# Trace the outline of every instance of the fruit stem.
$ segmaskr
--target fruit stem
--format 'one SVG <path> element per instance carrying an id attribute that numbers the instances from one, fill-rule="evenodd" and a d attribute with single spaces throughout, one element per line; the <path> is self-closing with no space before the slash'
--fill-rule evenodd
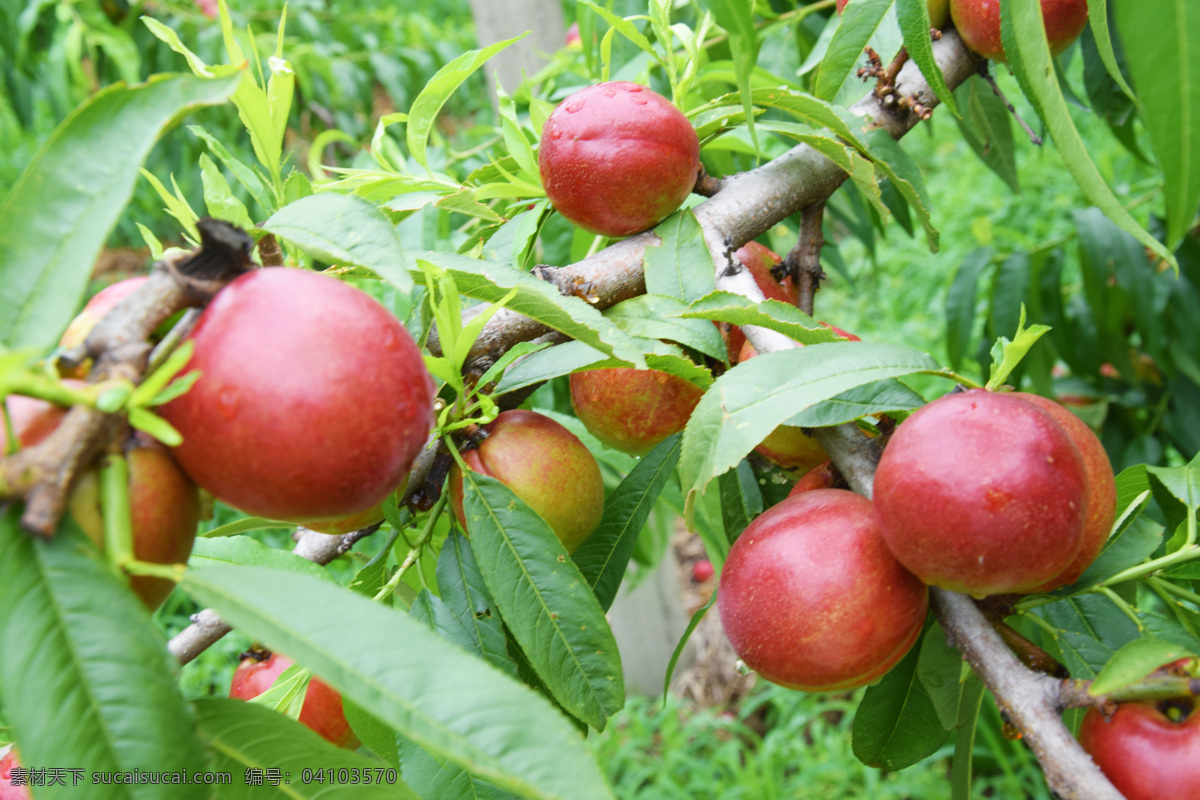
<path id="1" fill-rule="evenodd" d="M 1152 675 L 1138 682 L 1107 694 L 1107 698 L 1115 702 L 1122 702 L 1144 700 L 1163 700 L 1176 698 L 1200 696 L 1200 678 L 1171 675 Z"/>
<path id="2" fill-rule="evenodd" d="M 104 531 L 105 549 L 109 562 L 119 567 L 133 560 L 131 511 L 129 493 L 129 465 L 121 452 L 108 452 L 102 459 L 100 470 L 101 504 Z"/>
<path id="3" fill-rule="evenodd" d="M 432 539 L 434 528 L 447 502 L 448 492 L 443 491 L 430 513 L 420 534 L 409 550 L 396 572 L 372 599 L 377 602 L 381 602 L 387 599 L 399 585 L 405 574 L 417 561 L 426 544 Z"/>

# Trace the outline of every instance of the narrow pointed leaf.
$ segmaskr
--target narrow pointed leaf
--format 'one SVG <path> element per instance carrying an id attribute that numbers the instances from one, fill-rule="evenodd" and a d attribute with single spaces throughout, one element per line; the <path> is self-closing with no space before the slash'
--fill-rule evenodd
<path id="1" fill-rule="evenodd" d="M 264 223 L 263 228 L 291 242 L 306 251 L 332 264 L 360 266 L 371 270 L 403 292 L 410 292 L 413 286 L 412 278 L 406 268 L 401 244 L 393 226 L 378 208 L 357 196 L 327 193 L 304 197 L 278 210 Z"/>
<path id="2" fill-rule="evenodd" d="M 304 726 L 282 714 L 257 704 L 222 698 L 196 700 L 195 705 L 200 731 L 209 744 L 213 757 L 212 769 L 230 773 L 233 784 L 221 786 L 221 800 L 263 800 L 270 798 L 298 800 L 420 800 L 419 796 L 399 777 L 398 771 L 379 761 L 331 744 Z M 277 787 L 268 782 L 258 785 L 246 782 L 247 770 L 278 769 L 289 777 Z M 304 780 L 304 774 L 331 772 L 335 778 L 324 780 Z M 335 779 L 340 769 L 359 778 L 352 783 Z"/>
<path id="3" fill-rule="evenodd" d="M 654 228 L 662 243 L 646 247 L 644 271 L 647 293 L 674 297 L 686 302 L 691 302 L 715 290 L 715 271 L 711 256 L 703 239 L 703 233 L 692 211 L 684 208 Z"/>
<path id="4" fill-rule="evenodd" d="M 781 423 L 808 408 L 858 386 L 889 378 L 918 372 L 943 374 L 934 360 L 925 353 L 897 345 L 839 342 L 768 353 L 740 364 L 717 379 L 693 412 L 684 435 L 681 465 L 684 488 L 691 509 L 695 493 L 703 490 L 712 479 L 734 466 Z"/>
<path id="5" fill-rule="evenodd" d="M 865 60 L 864 49 L 892 5 L 894 0 L 855 0 L 845 6 L 840 23 L 834 34 L 828 50 L 820 64 L 812 93 L 822 100 L 833 100 L 860 60 Z"/>
<path id="6" fill-rule="evenodd" d="M 676 434 L 662 441 L 633 468 L 617 488 L 606 498 L 604 512 L 597 530 L 587 538 L 572 556 L 586 582 L 593 590 L 602 609 L 609 610 L 616 596 L 638 537 L 649 516 L 651 510 L 678 463 L 681 446 L 681 434 Z"/>
<path id="7" fill-rule="evenodd" d="M 164 636 L 154 627 L 139 600 L 98 559 L 73 524 L 63 525 L 52 542 L 34 541 L 18 527 L 18 508 L 12 503 L 0 512 L 0 697 L 0 706 L 14 738 L 20 741 L 22 762 L 27 767 L 76 767 L 85 771 L 192 771 L 206 768 L 192 718 L 178 687 L 178 664 L 166 652 Z M 200 800 L 209 796 L 204 786 L 90 785 L 85 792 L 90 800 Z M 68 784 L 38 790 L 38 800 L 77 797 L 80 791 Z"/>
<path id="8" fill-rule="evenodd" d="M 95 259 L 131 197 L 142 164 L 163 130 L 181 115 L 195 107 L 222 103 L 232 94 L 239 78 L 206 79 L 179 75 L 161 75 L 137 86 L 114 85 L 101 90 L 72 112 L 51 134 L 0 204 L 0 311 L 0 344 L 13 348 L 46 348 L 56 340 L 81 302 Z"/>
<path id="9" fill-rule="evenodd" d="M 896 0 L 897 19 L 904 38 L 905 48 L 940 101 L 957 117 L 960 113 L 953 95 L 945 82 L 944 76 L 934 57 L 932 45 L 931 22 L 928 11 L 928 0 Z"/>
<path id="10" fill-rule="evenodd" d="M 619 653 L 613 634 L 591 588 L 546 522 L 499 481 L 467 470 L 463 476 L 463 506 L 473 552 L 489 589 L 507 625 L 539 676 L 564 709 L 598 730 L 604 729 L 607 718 L 624 704 L 624 687 Z"/>
<path id="11" fill-rule="evenodd" d="M 611 800 L 612 795 L 577 731 L 544 698 L 434 634 L 416 620 L 338 587 L 307 576 L 249 567 L 216 567 L 189 571 L 182 582 L 185 589 L 235 627 L 274 650 L 285 652 L 353 701 L 433 753 L 523 797 L 569 800 Z"/>
<path id="12" fill-rule="evenodd" d="M 528 34 L 499 42 L 478 50 L 469 50 L 443 66 L 429 81 L 419 95 L 415 98 L 409 111 L 406 134 L 409 150 L 413 159 L 423 166 L 427 166 L 426 150 L 429 136 L 439 112 L 452 93 L 491 57 Z"/>
<path id="13" fill-rule="evenodd" d="M 473 642 L 473 646 L 495 667 L 516 678 L 516 666 L 507 653 L 507 639 L 499 612 L 489 592 L 469 544 L 461 533 L 455 529 L 447 538 L 440 553 L 437 566 L 437 581 L 441 597 L 449 610 L 462 620 Z"/>
<path id="14" fill-rule="evenodd" d="M 462 294 L 489 302 L 497 302 L 515 288 L 519 291 L 506 305 L 506 310 L 524 315 L 614 357 L 638 367 L 646 366 L 642 350 L 632 339 L 590 305 L 577 297 L 564 297 L 554 285 L 508 266 L 494 262 L 480 261 L 456 254 L 430 251 L 406 253 L 410 272 L 418 283 L 424 283 L 425 278 L 418 266 L 418 261 L 427 261 L 447 271 Z"/>
<path id="15" fill-rule="evenodd" d="M 1002 41 L 1013 71 L 1026 95 L 1035 106 L 1051 134 L 1065 165 L 1088 200 L 1097 206 L 1117 225 L 1135 237 L 1178 270 L 1178 265 L 1173 254 L 1134 220 L 1117 199 L 1098 171 L 1070 115 L 1058 81 L 1046 39 L 1039 0 L 1001 0 Z"/>
<path id="16" fill-rule="evenodd" d="M 867 689 L 855 715 L 852 741 L 855 755 L 867 765 L 892 771 L 911 766 L 936 752 L 946 740 L 948 732 L 941 723 L 936 709 L 924 685 L 918 677 L 917 669 L 921 648 L 919 643 L 878 682 Z"/>

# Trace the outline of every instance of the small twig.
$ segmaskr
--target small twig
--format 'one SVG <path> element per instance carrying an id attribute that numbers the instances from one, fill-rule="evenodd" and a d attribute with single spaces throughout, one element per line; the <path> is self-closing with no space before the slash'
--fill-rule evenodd
<path id="1" fill-rule="evenodd" d="M 821 200 L 807 207 L 802 212 L 798 242 L 782 263 L 785 273 L 792 276 L 797 292 L 797 306 L 811 317 L 814 312 L 814 295 L 819 289 L 820 281 L 826 277 L 820 265 L 820 253 L 825 241 L 823 234 L 823 213 L 826 201 Z"/>
<path id="2" fill-rule="evenodd" d="M 188 663 L 232 630 L 213 609 L 204 609 L 191 617 L 192 624 L 170 640 L 168 650 L 182 664 Z M 327 564 L 349 551 L 355 543 L 372 534 L 381 527 L 381 522 L 341 536 L 332 536 L 301 528 L 295 533 L 296 544 L 293 553 L 321 565 Z M 417 487 L 424 483 L 440 450 L 431 437 L 415 460 L 409 474 L 409 487 Z"/>
<path id="3" fill-rule="evenodd" d="M 988 69 L 988 62 L 983 61 L 978 72 L 991 87 L 996 96 L 1000 98 L 1006 108 L 1025 132 L 1035 146 L 1043 145 L 1043 139 L 1034 132 L 1021 116 L 1000 88 Z"/>
<path id="4" fill-rule="evenodd" d="M 693 189 L 693 193 L 706 197 L 712 197 L 720 190 L 723 185 L 723 180 L 714 177 L 708 174 L 702 164 L 698 173 L 696 184 Z"/>
<path id="5" fill-rule="evenodd" d="M 992 620 L 993 626 L 1002 639 L 1025 666 L 1034 671 L 1060 678 L 1069 678 L 1069 671 L 1059 662 L 1042 649 L 1002 620 Z"/>
<path id="6" fill-rule="evenodd" d="M 283 253 L 277 239 L 274 234 L 267 233 L 257 242 L 257 248 L 261 262 L 264 267 L 279 266 L 284 266 L 284 260 Z"/>

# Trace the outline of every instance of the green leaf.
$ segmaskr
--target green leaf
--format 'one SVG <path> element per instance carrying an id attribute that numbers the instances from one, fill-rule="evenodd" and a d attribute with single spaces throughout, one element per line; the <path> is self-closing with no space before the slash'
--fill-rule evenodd
<path id="1" fill-rule="evenodd" d="M 359 798 L 366 800 L 420 800 L 419 796 L 399 777 L 396 770 L 368 757 L 328 743 L 313 731 L 281 714 L 259 705 L 226 698 L 211 698 L 196 700 L 194 705 L 201 733 L 209 744 L 213 759 L 211 769 L 230 773 L 234 783 L 221 787 L 219 796 L 224 800 L 262 800 L 266 798 L 328 800 Z M 256 785 L 245 781 L 248 770 L 278 769 L 291 777 L 275 788 L 268 782 Z M 353 783 L 335 780 L 339 770 L 348 770 L 347 775 L 357 775 L 359 779 Z M 324 780 L 303 780 L 304 774 L 331 773 L 336 777 Z"/>
<path id="2" fill-rule="evenodd" d="M 751 95 L 755 106 L 779 109 L 796 117 L 805 123 L 821 128 L 827 128 L 865 155 L 869 152 L 847 123 L 832 105 L 811 95 L 785 88 L 772 88 L 764 87 L 752 89 Z M 718 97 L 705 106 L 693 110 L 690 114 L 695 115 L 708 109 L 734 104 L 741 105 L 742 98 L 737 94 Z"/>
<path id="3" fill-rule="evenodd" d="M 763 511 L 763 497 L 753 470 L 747 460 L 742 460 L 736 468 L 719 476 L 718 483 L 721 505 L 721 516 L 728 544 L 732 545 L 749 524 Z"/>
<path id="4" fill-rule="evenodd" d="M 248 517 L 216 527 L 202 534 L 202 537 L 209 538 L 226 537 L 257 530 L 295 528 L 297 523 L 271 520 L 259 517 Z"/>
<path id="5" fill-rule="evenodd" d="M 478 386 L 482 387 L 504 376 L 509 366 L 519 359 L 550 347 L 549 343 L 537 343 L 526 341 L 519 342 L 509 349 L 490 367 L 484 373 L 477 382 Z M 596 353 L 601 358 L 603 354 Z"/>
<path id="6" fill-rule="evenodd" d="M 150 435 L 159 441 L 171 447 L 175 447 L 181 444 L 183 440 L 182 435 L 162 417 L 144 408 L 133 408 L 128 411 L 128 421 L 131 426 Z"/>
<path id="7" fill-rule="evenodd" d="M 1181 658 L 1194 654 L 1177 644 L 1152 637 L 1144 637 L 1129 642 L 1118 649 L 1112 658 L 1101 670 L 1088 690 L 1089 694 L 1096 696 L 1102 696 L 1134 684 L 1143 679 L 1159 667 Z"/>
<path id="8" fill-rule="evenodd" d="M 507 653 L 507 638 L 499 612 L 490 594 L 470 546 L 462 534 L 455 529 L 446 539 L 437 561 L 437 580 L 439 592 L 448 609 L 461 620 L 471 639 L 472 647 L 496 668 L 515 678 L 517 674 L 516 665 Z"/>
<path id="9" fill-rule="evenodd" d="M 961 370 L 964 358 L 970 351 L 970 343 L 976 315 L 977 287 L 980 275 L 989 264 L 993 252 L 987 248 L 979 248 L 968 254 L 957 268 L 946 298 L 946 335 L 948 359 L 953 369 Z"/>
<path id="10" fill-rule="evenodd" d="M 751 79 L 757 60 L 759 44 L 753 18 L 753 5 L 740 0 L 701 0 L 701 6 L 712 13 L 718 24 L 728 32 L 731 54 L 737 80 L 738 90 L 743 99 L 743 107 L 752 141 L 757 149 L 758 143 L 754 120 L 751 87 Z"/>
<path id="11" fill-rule="evenodd" d="M 432 756 L 414 743 L 402 738 L 399 743 L 399 752 L 405 779 L 425 800 L 512 800 L 515 796 L 477 778 L 464 769 Z"/>
<path id="12" fill-rule="evenodd" d="M 189 711 L 178 688 L 178 665 L 166 650 L 164 637 L 151 622 L 141 602 L 103 565 L 73 523 L 66 522 L 50 543 L 32 539 L 18 527 L 19 506 L 12 503 L 0 512 L 0 657 L 0 703 L 26 766 L 69 766 L 82 769 L 86 776 L 94 771 L 193 771 L 207 768 Z M 96 800 L 207 798 L 208 792 L 202 786 L 93 785 L 85 793 Z M 38 788 L 38 800 L 78 796 L 79 790 L 68 785 Z"/>
<path id="13" fill-rule="evenodd" d="M 255 171 L 230 153 L 223 143 L 199 125 L 191 125 L 186 128 L 205 142 L 209 149 L 226 168 L 230 170 L 238 181 L 255 200 L 264 211 L 269 213 L 274 207 L 270 194 Z"/>
<path id="14" fill-rule="evenodd" d="M 1200 99 L 1200 8 L 1184 0 L 1116 0 L 1116 18 L 1124 48 L 1125 59 L 1138 92 L 1139 105 L 1164 181 L 1167 223 L 1166 238 L 1167 248 L 1174 251 L 1193 224 L 1200 201 Z M 1105 16 L 1090 14 L 1101 54 L 1113 77 L 1128 91 L 1115 64 L 1106 31 L 1101 31 Z M 1104 5 L 1103 0 L 1093 0 L 1089 5 Z"/>
<path id="15" fill-rule="evenodd" d="M 515 288 L 519 293 L 505 306 L 509 310 L 519 313 L 634 366 L 645 367 L 641 348 L 614 324 L 603 317 L 596 309 L 577 297 L 564 297 L 555 286 L 506 265 L 482 261 L 451 253 L 429 252 L 406 252 L 410 273 L 418 282 L 425 283 L 425 277 L 417 265 L 418 260 L 427 261 L 448 272 L 453 278 L 459 292 L 465 295 L 490 302 L 497 302 Z"/>
<path id="16" fill-rule="evenodd" d="M 1012 121 L 1003 101 L 980 76 L 974 75 L 956 89 L 955 94 L 958 102 L 964 109 L 965 117 L 956 119 L 964 138 L 977 156 L 1015 192 L 1019 192 L 1020 188 L 1015 157 L 1015 146 L 1012 129 Z"/>
<path id="17" fill-rule="evenodd" d="M 939 720 L 939 715 L 922 681 L 918 678 L 917 669 L 922 647 L 918 644 L 877 683 L 868 687 L 856 712 L 852 729 L 854 755 L 867 765 L 891 771 L 902 769 L 923 760 L 937 751 L 946 740 L 948 733 Z"/>
<path id="18" fill-rule="evenodd" d="M 188 340 L 179 346 L 163 364 L 137 386 L 129 397 L 128 402 L 132 407 L 148 405 L 163 391 L 167 385 L 187 364 L 194 350 L 194 341 Z"/>
<path id="19" fill-rule="evenodd" d="M 1107 598 L 1098 594 L 1085 594 L 1069 598 L 1035 609 L 1033 613 L 1039 613 L 1060 631 L 1054 640 L 1060 647 L 1065 663 L 1074 678 L 1094 678 L 1119 647 L 1141 636 L 1135 623 Z"/>
<path id="20" fill-rule="evenodd" d="M 855 0 L 845 6 L 840 23 L 834 34 L 828 50 L 821 62 L 813 86 L 813 95 L 823 100 L 833 100 L 863 55 L 864 48 L 875 33 L 887 12 L 892 6 L 894 0 Z"/>
<path id="21" fill-rule="evenodd" d="M 930 32 L 932 26 L 928 11 L 928 0 L 896 0 L 897 19 L 904 38 L 905 47 L 910 57 L 916 64 L 939 100 L 957 117 L 961 116 L 954 99 L 953 95 L 945 82 L 944 76 L 934 57 Z"/>
<path id="22" fill-rule="evenodd" d="M 734 466 L 780 424 L 807 408 L 855 387 L 885 379 L 913 373 L 944 374 L 928 354 L 898 345 L 839 342 L 768 353 L 742 363 L 718 378 L 700 401 L 690 419 L 684 434 L 681 468 L 689 513 L 697 492 L 702 491 L 712 479 Z"/>
<path id="23" fill-rule="evenodd" d="M 708 612 L 717 601 L 719 586 L 713 588 L 713 591 L 707 602 L 693 613 L 670 658 L 665 672 L 663 688 L 664 703 L 670 695 L 670 686 L 677 663 L 693 633 Z"/>
<path id="24" fill-rule="evenodd" d="M 955 737 L 955 748 L 951 771 L 951 782 L 952 800 L 971 800 L 972 794 L 971 789 L 974 746 L 978 718 L 986 689 L 979 677 L 972 673 L 966 682 L 960 707 L 959 723 Z"/>
<path id="25" fill-rule="evenodd" d="M 630 335 L 650 339 L 669 340 L 693 349 L 720 361 L 724 361 L 728 358 L 726 345 L 717 328 L 706 320 L 685 318 L 681 315 L 690 308 L 685 302 L 674 297 L 655 294 L 644 294 L 619 303 L 605 311 L 604 316 Z"/>
<path id="26" fill-rule="evenodd" d="M 1161 545 L 1165 529 L 1162 525 L 1139 513 L 1134 513 L 1109 540 L 1100 554 L 1073 586 L 1058 590 L 1065 595 L 1081 588 L 1096 585 L 1126 569 L 1141 563 Z"/>
<path id="27" fill-rule="evenodd" d="M 601 608 L 606 611 L 611 607 L 621 583 L 638 537 L 648 518 L 651 510 L 678 463 L 681 447 L 681 434 L 676 434 L 659 443 L 650 453 L 642 457 L 617 488 L 606 499 L 600 525 L 580 546 L 573 558 L 583 578 L 592 589 Z"/>
<path id="28" fill-rule="evenodd" d="M 262 567 L 305 574 L 327 581 L 335 580 L 325 568 L 289 551 L 271 548 L 254 539 L 239 535 L 223 535 L 216 538 L 200 538 L 196 540 L 188 563 L 190 568 L 204 568 L 224 564 Z"/>
<path id="29" fill-rule="evenodd" d="M 166 206 L 164 210 L 180 224 L 184 231 L 186 237 L 193 242 L 199 242 L 199 236 L 197 228 L 198 215 L 191 207 L 178 186 L 173 174 L 171 176 L 171 181 L 174 193 L 167 189 L 158 178 L 147 170 L 141 168 L 140 173 L 155 190 Z"/>
<path id="30" fill-rule="evenodd" d="M 337 265 L 353 265 L 370 269 L 405 293 L 412 291 L 413 281 L 406 266 L 400 241 L 392 224 L 377 207 L 357 196 L 327 193 L 304 197 L 276 211 L 263 225 L 264 229 L 285 239 L 321 259 Z"/>
<path id="31" fill-rule="evenodd" d="M 443 105 L 460 85 L 494 55 L 527 35 L 522 35 L 498 42 L 482 49 L 468 51 L 449 62 L 435 73 L 412 103 L 407 123 L 406 137 L 411 157 L 424 167 L 428 168 L 426 153 L 427 143 L 435 121 Z"/>
<path id="32" fill-rule="evenodd" d="M 684 208 L 669 217 L 657 226 L 655 232 L 662 244 L 647 246 L 644 258 L 644 273 L 647 293 L 669 296 L 689 303 L 715 290 L 715 268 L 703 237 L 703 232 L 692 211 Z"/>
<path id="33" fill-rule="evenodd" d="M 926 402 L 922 396 L 898 380 L 888 379 L 857 387 L 810 407 L 788 420 L 787 424 L 802 427 L 826 427 L 849 422 L 870 415 L 876 415 L 899 411 L 907 411 L 923 406 Z"/>
<path id="34" fill-rule="evenodd" d="M 223 220 L 246 230 L 256 227 L 243 203 L 233 194 L 228 182 L 220 170 L 207 154 L 202 153 L 199 160 L 206 207 L 208 215 L 213 218 Z"/>
<path id="35" fill-rule="evenodd" d="M 572 341 L 545 349 L 533 354 L 506 370 L 495 391 L 494 396 L 514 391 L 564 375 L 586 366 L 607 360 L 604 353 L 582 342 Z"/>
<path id="36" fill-rule="evenodd" d="M 544 698 L 437 636 L 416 620 L 336 586 L 306 576 L 251 567 L 215 567 L 186 573 L 182 586 L 200 602 L 215 609 L 230 624 L 273 650 L 285 651 L 327 683 L 433 753 L 526 798 L 560 798 L 564 800 L 612 800 L 612 795 L 578 732 Z"/>
<path id="37" fill-rule="evenodd" d="M 94 261 L 133 193 L 139 169 L 163 130 L 179 117 L 197 106 L 220 104 L 232 94 L 237 79 L 206 80 L 190 76 L 162 75 L 136 86 L 112 85 L 95 93 L 63 121 L 47 139 L 0 204 L 0 287 L 0 344 L 13 348 L 33 347 L 40 350 L 53 344 L 81 303 Z"/>
<path id="38" fill-rule="evenodd" d="M 591 588 L 546 522 L 499 481 L 467 470 L 463 474 L 463 508 L 467 528 L 471 531 L 472 549 L 488 587 L 510 631 L 555 699 L 569 712 L 598 730 L 604 729 L 608 716 L 620 709 L 625 699 L 620 657 L 611 629 Z"/>
<path id="39" fill-rule="evenodd" d="M 956 728 L 963 711 L 962 703 L 967 685 L 964 681 L 964 662 L 962 654 L 948 643 L 946 635 L 939 623 L 934 622 L 928 626 L 922 637 L 917 667 L 917 675 L 929 697 L 944 729 L 949 732 Z"/>
<path id="40" fill-rule="evenodd" d="M 1133 91 L 1126 81 L 1119 67 L 1110 34 L 1109 25 L 1108 5 L 1107 0 L 1088 0 L 1088 18 L 1095 45 L 1105 68 L 1112 80 L 1130 100 L 1136 100 Z"/>
<path id="41" fill-rule="evenodd" d="M 1032 347 L 1050 328 L 1044 325 L 1035 325 L 1025 328 L 1025 309 L 1022 303 L 1016 332 L 1012 341 L 1000 336 L 991 353 L 993 360 L 990 370 L 990 375 L 986 388 L 993 391 L 1003 385 L 1006 380 Z"/>
<path id="42" fill-rule="evenodd" d="M 931 215 L 931 204 L 919 169 L 897 141 L 884 131 L 875 129 L 867 137 L 867 142 L 871 149 L 876 166 L 890 179 L 892 185 L 915 212 L 925 231 L 928 247 L 932 253 L 938 252 L 940 233 L 932 226 Z"/>
<path id="43" fill-rule="evenodd" d="M 747 297 L 729 292 L 719 291 L 705 296 L 691 303 L 686 310 L 676 313 L 680 318 L 717 320 L 740 326 L 753 325 L 773 330 L 806 345 L 835 342 L 841 340 L 831 329 L 818 325 L 812 318 L 793 305 L 774 300 L 767 300 L 757 303 Z"/>
<path id="44" fill-rule="evenodd" d="M 1048 128 L 1065 165 L 1088 200 L 1097 206 L 1114 222 L 1168 262 L 1178 271 L 1178 264 L 1173 254 L 1135 221 L 1115 197 L 1095 166 L 1074 124 L 1061 91 L 1045 35 L 1041 9 L 1039 0 L 1001 0 L 1001 29 L 1003 46 L 1017 80 Z"/>

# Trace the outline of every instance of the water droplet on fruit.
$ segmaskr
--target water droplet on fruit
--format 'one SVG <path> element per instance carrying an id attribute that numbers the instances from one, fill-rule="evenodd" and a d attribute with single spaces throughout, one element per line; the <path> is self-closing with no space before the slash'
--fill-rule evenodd
<path id="1" fill-rule="evenodd" d="M 394 330 L 389 326 L 384 328 L 382 336 L 382 342 L 385 349 L 390 350 L 396 350 L 399 346 L 399 340 Z"/>
<path id="2" fill-rule="evenodd" d="M 664 372 L 654 372 L 654 379 L 659 383 L 663 385 L 667 383 L 669 379 L 669 375 Z"/>
<path id="3" fill-rule="evenodd" d="M 603 90 L 602 94 L 608 98 L 614 98 L 618 90 L 610 87 Z"/>
<path id="4" fill-rule="evenodd" d="M 649 101 L 645 98 L 640 96 L 635 96 L 630 98 L 631 102 L 635 104 L 642 105 L 646 105 Z"/>
<path id="5" fill-rule="evenodd" d="M 568 113 L 575 113 L 580 110 L 581 106 L 579 102 L 567 103 L 563 108 Z"/>
<path id="6" fill-rule="evenodd" d="M 600 402 L 601 398 L 601 393 L 597 388 L 593 388 L 588 391 L 588 398 L 591 402 L 595 403 Z"/>
<path id="7" fill-rule="evenodd" d="M 240 391 L 235 387 L 225 387 L 218 393 L 218 408 L 222 416 L 227 420 L 232 420 L 236 415 L 238 410 L 240 398 Z"/>
<path id="8" fill-rule="evenodd" d="M 643 91 L 643 87 L 639 85 L 635 85 L 628 88 L 629 93 L 638 93 Z"/>

